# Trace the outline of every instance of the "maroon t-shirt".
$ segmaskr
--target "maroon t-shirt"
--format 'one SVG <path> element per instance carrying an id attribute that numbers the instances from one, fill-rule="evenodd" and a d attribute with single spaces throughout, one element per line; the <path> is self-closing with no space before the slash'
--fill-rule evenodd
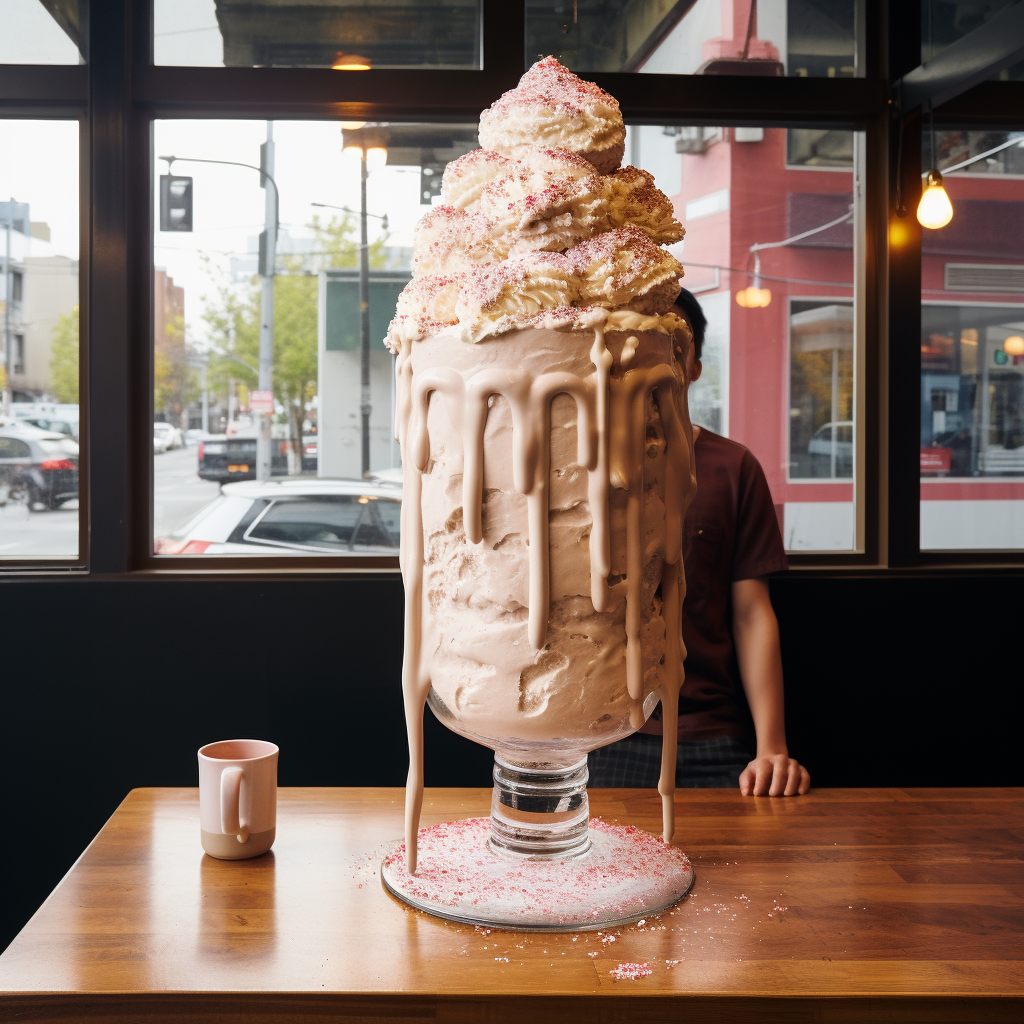
<path id="1" fill-rule="evenodd" d="M 734 581 L 760 577 L 789 568 L 777 516 L 764 472 L 754 455 L 742 445 L 702 428 L 695 443 L 696 494 L 684 524 L 684 564 L 687 589 L 682 612 L 682 628 L 687 655 L 679 705 L 679 740 L 691 740 L 728 736 L 751 741 L 749 716 L 733 642 L 731 586 Z M 661 722 L 653 717 L 641 731 L 661 735 Z"/>

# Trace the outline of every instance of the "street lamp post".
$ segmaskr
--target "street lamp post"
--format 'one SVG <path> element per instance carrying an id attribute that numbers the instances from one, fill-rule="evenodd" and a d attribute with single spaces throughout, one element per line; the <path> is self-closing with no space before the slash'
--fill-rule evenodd
<path id="1" fill-rule="evenodd" d="M 272 198 L 269 189 L 265 189 L 265 254 L 262 280 L 258 386 L 260 391 L 273 393 L 273 354 L 274 286 L 278 214 L 276 195 Z M 258 480 L 270 479 L 271 473 L 272 453 L 271 430 L 272 408 L 270 413 L 261 411 L 258 415 L 256 474 Z M 273 121 L 267 121 L 267 138 L 261 159 L 261 178 L 271 179 L 274 172 L 274 160 Z"/>
<path id="2" fill-rule="evenodd" d="M 6 223 L 6 247 L 4 268 L 5 280 L 4 325 L 5 357 L 5 369 L 3 393 L 3 407 L 5 415 L 10 415 L 12 398 L 12 379 L 13 365 L 12 340 L 10 322 L 13 293 L 13 274 L 11 270 L 11 238 L 13 227 L 13 213 L 16 200 L 12 197 L 8 205 L 8 213 Z"/>
<path id="3" fill-rule="evenodd" d="M 361 381 L 361 471 L 364 478 L 370 473 L 370 418 L 372 410 L 370 382 L 370 341 L 368 283 L 368 218 L 373 217 L 380 220 L 383 231 L 388 230 L 388 215 L 368 213 L 367 206 L 366 184 L 368 176 L 367 148 L 364 144 L 360 149 L 361 203 L 360 212 L 359 279 Z M 346 206 L 314 202 L 312 206 L 339 210 L 351 214 L 357 212 Z"/>
<path id="4" fill-rule="evenodd" d="M 359 265 L 360 341 L 361 372 L 360 383 L 361 440 L 361 470 L 364 477 L 370 474 L 370 419 L 372 410 L 370 380 L 370 350 L 368 236 L 367 188 L 368 170 L 368 152 L 373 151 L 377 155 L 383 153 L 386 160 L 386 150 L 373 130 L 343 128 L 343 149 L 358 149 L 360 161 L 360 242 Z"/>
<path id="5" fill-rule="evenodd" d="M 267 121 L 267 142 L 262 148 L 260 166 L 242 162 L 197 158 L 184 158 L 172 155 L 158 158 L 167 162 L 169 174 L 174 162 L 204 163 L 246 167 L 258 171 L 261 177 L 260 185 L 266 190 L 265 203 L 265 245 L 263 265 L 260 269 L 262 278 L 258 390 L 273 393 L 273 331 L 275 259 L 280 207 L 278 186 L 274 177 L 273 121 Z M 258 419 L 256 473 L 258 481 L 271 476 L 271 414 L 260 413 Z M 274 194 L 272 200 L 266 182 L 273 186 Z"/>
<path id="6" fill-rule="evenodd" d="M 368 477 L 370 470 L 370 417 L 371 413 L 369 328 L 368 254 L 367 179 L 367 154 L 365 144 L 360 150 L 360 252 L 359 275 L 361 373 L 361 447 L 362 453 L 361 466 L 363 478 Z"/>

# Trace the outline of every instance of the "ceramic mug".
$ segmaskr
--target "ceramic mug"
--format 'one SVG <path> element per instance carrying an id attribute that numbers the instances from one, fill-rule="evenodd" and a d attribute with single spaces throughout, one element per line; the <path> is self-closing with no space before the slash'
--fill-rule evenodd
<path id="1" fill-rule="evenodd" d="M 201 841 L 206 854 L 219 859 L 242 859 L 256 857 L 268 851 L 274 842 L 276 830 L 277 771 L 279 748 L 269 741 L 244 739 L 220 741 L 203 746 L 198 752 L 199 770 Z"/>

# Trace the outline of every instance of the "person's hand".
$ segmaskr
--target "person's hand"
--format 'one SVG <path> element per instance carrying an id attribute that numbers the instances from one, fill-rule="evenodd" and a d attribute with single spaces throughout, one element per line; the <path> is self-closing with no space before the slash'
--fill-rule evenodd
<path id="1" fill-rule="evenodd" d="M 808 771 L 795 760 L 785 754 L 761 755 L 750 761 L 739 777 L 739 787 L 742 795 L 767 796 L 791 796 L 804 794 L 810 789 L 810 776 Z"/>

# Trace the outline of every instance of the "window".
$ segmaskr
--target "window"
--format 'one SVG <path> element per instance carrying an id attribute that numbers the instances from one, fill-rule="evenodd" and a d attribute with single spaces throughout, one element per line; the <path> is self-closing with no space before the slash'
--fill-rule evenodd
<path id="1" fill-rule="evenodd" d="M 444 163 L 475 144 L 476 117 L 525 66 L 549 52 L 616 95 L 631 126 L 626 161 L 651 169 L 686 227 L 686 281 L 710 314 L 701 377 L 689 395 L 695 421 L 748 444 L 765 467 L 795 563 L 916 564 L 918 515 L 925 564 L 1020 552 L 1016 337 L 1024 337 L 1024 256 L 1018 242 L 1024 155 L 1018 85 L 986 83 L 936 111 L 937 153 L 957 213 L 948 228 L 886 248 L 882 225 L 892 169 L 884 167 L 885 57 L 881 41 L 907 39 L 906 10 L 849 0 L 763 0 L 744 2 L 624 3 L 619 0 L 528 0 L 524 9 L 492 0 L 350 5 L 346 0 L 126 0 L 130 22 L 152 35 L 103 31 L 108 9 L 90 8 L 84 0 L 9 0 L 0 18 L 0 218 L 2 419 L 78 441 L 101 459 L 86 525 L 69 493 L 29 503 L 17 485 L 0 496 L 0 557 L 6 566 L 78 558 L 100 573 L 179 568 L 163 555 L 213 553 L 214 541 L 179 544 L 181 532 L 210 507 L 231 510 L 239 560 L 258 544 L 243 535 L 280 495 L 240 496 L 236 488 L 351 484 L 388 498 L 400 466 L 391 431 L 391 363 L 376 341 L 405 277 L 411 225 L 436 195 Z M 363 341 L 356 327 L 359 180 L 341 152 L 346 132 L 388 132 L 386 164 L 369 169 L 367 214 L 370 250 L 370 406 L 364 427 L 361 392 Z M 929 0 L 921 6 L 921 54 L 928 59 L 1011 10 L 1008 0 Z M 79 222 L 91 231 L 81 317 L 91 325 L 90 379 L 97 401 L 86 419 L 79 402 Z M 260 387 L 259 334 L 264 290 L 275 299 L 272 387 Z M 344 568 L 361 544 L 335 554 L 277 546 L 279 564 Z M 280 210 L 258 173 L 270 118 Z M 94 207 L 80 218 L 78 152 L 88 154 Z M 923 272 L 921 306 L 896 269 L 908 251 Z M 921 417 L 885 416 L 909 387 Z M 153 324 L 153 367 L 135 349 L 142 324 Z M 104 104 L 110 131 L 97 131 L 90 97 Z M 359 566 L 395 566 L 394 557 L 361 555 Z M 159 217 L 162 175 L 168 175 L 166 218 Z M 152 199 L 153 224 L 139 225 L 139 211 Z M 736 75 L 775 77 L 775 83 L 741 83 Z M 305 339 L 297 352 L 281 341 L 288 333 Z M 902 166 L 918 164 L 914 138 Z M 916 494 L 894 492 L 896 473 Z M 658 74 L 656 89 L 632 72 Z M 122 191 L 103 187 L 126 172 Z M 371 74 L 338 70 L 365 62 Z M 312 489 L 289 499 L 320 500 Z"/>
<path id="2" fill-rule="evenodd" d="M 682 284 L 694 293 L 709 317 L 700 378 L 689 389 L 692 422 L 749 446 L 762 464 L 782 519 L 785 544 L 790 551 L 848 551 L 856 549 L 855 410 L 856 308 L 854 285 L 854 132 L 752 127 L 716 128 L 630 127 L 627 138 L 626 160 L 653 172 L 657 183 L 672 199 L 687 236 L 677 252 L 686 272 Z M 829 163 L 820 164 L 811 159 L 813 137 L 828 139 Z"/>
<path id="3" fill-rule="evenodd" d="M 470 69 L 480 67 L 480 0 L 444 0 L 438 3 L 377 2 L 353 5 L 342 0 L 297 3 L 268 0 L 192 0 L 187 5 L 177 0 L 154 0 L 154 63 L 161 65 L 248 67 L 429 68 Z"/>
<path id="4" fill-rule="evenodd" d="M 576 72 L 623 71 L 684 74 L 729 74 L 841 78 L 859 75 L 855 32 L 857 0 L 761 0 L 751 18 L 749 4 L 708 0 L 669 4 L 632 4 L 617 0 L 561 0 L 550 4 L 527 0 L 526 65 L 550 53 Z"/>
<path id="5" fill-rule="evenodd" d="M 0 437 L 6 437 L 25 464 L 0 470 L 0 561 L 77 558 L 79 542 L 78 483 L 78 448 L 49 452 L 54 436 L 77 437 L 79 419 L 78 122 L 53 120 L 0 120 L 0 196 L 9 197 L 0 202 L 0 333 L 3 404 L 0 408 Z"/>
<path id="6" fill-rule="evenodd" d="M 5 0 L 0 22 L 0 64 L 76 64 L 84 62 L 87 56 L 86 50 L 88 7 L 88 0 L 61 0 L 57 2 L 42 2 L 38 0 Z"/>
<path id="7" fill-rule="evenodd" d="M 0 435 L 0 460 L 16 460 L 27 459 L 31 457 L 31 450 L 26 442 L 15 437 L 6 436 Z"/>
<path id="8" fill-rule="evenodd" d="M 924 550 L 1019 550 L 1024 548 L 1024 132 L 958 131 L 936 133 L 936 152 L 954 210 L 953 220 L 943 229 L 925 232 L 922 244 L 921 427 L 921 543 Z M 930 140 L 926 135 L 923 152 L 928 153 Z"/>
<path id="9" fill-rule="evenodd" d="M 401 479 L 400 456 L 394 437 L 394 358 L 382 344 L 400 292 L 411 277 L 412 229 L 439 194 L 440 174 L 447 162 L 476 147 L 476 125 L 381 124 L 349 129 L 328 121 L 161 121 L 154 125 L 155 153 L 176 155 L 172 174 L 191 178 L 188 233 L 156 220 L 154 257 L 154 549 L 158 554 L 252 555 L 246 546 L 177 550 L 172 538 L 204 506 L 240 487 L 269 500 L 285 479 L 294 493 L 320 494 L 324 480 L 359 482 L 368 477 L 384 488 Z M 287 554 L 395 554 L 381 513 L 359 506 L 357 535 L 338 534 L 334 520 L 323 521 L 319 533 L 307 519 L 281 533 L 286 513 L 339 515 L 348 498 L 269 510 L 244 540 L 274 541 Z M 361 394 L 363 347 L 359 306 L 362 144 L 367 148 L 367 199 L 370 410 L 364 421 Z M 272 370 L 260 386 L 260 350 L 272 351 Z M 262 314 L 272 298 L 274 313 L 270 331 L 261 330 Z M 274 183 L 260 188 L 260 151 Z M 265 471 L 260 469 L 262 424 L 268 427 Z M 155 177 L 168 172 L 166 161 L 154 169 Z"/>

